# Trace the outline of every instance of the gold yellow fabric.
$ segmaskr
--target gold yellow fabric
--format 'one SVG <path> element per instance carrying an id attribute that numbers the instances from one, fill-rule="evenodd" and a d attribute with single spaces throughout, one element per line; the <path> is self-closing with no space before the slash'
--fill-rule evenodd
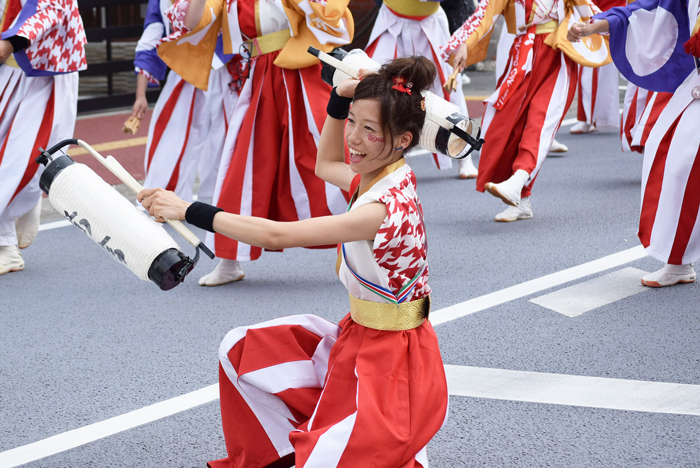
<path id="1" fill-rule="evenodd" d="M 536 34 L 549 34 L 544 43 L 556 50 L 560 50 L 579 64 L 590 67 L 599 67 L 612 62 L 608 44 L 608 36 L 594 35 L 584 39 L 575 46 L 566 39 L 569 21 L 573 19 L 573 9 L 567 13 L 564 20 L 559 22 L 553 21 L 537 26 Z M 504 16 L 508 33 L 517 34 L 515 4 L 514 0 L 490 0 L 484 12 L 484 17 L 479 25 L 466 41 L 468 49 L 467 66 L 471 65 L 486 59 L 494 18 L 500 15 Z M 574 8 L 589 8 L 589 3 L 585 0 L 573 0 Z M 580 20 L 586 22 L 591 18 L 582 16 Z M 538 5 L 534 3 L 534 8 Z"/>
<path id="2" fill-rule="evenodd" d="M 423 1 L 423 2 L 416 0 L 383 0 L 385 5 L 395 12 L 405 16 L 426 17 L 431 15 L 437 13 L 441 2 L 435 1 Z"/>
<path id="3" fill-rule="evenodd" d="M 546 34 L 551 33 L 557 30 L 558 26 L 558 22 L 553 20 L 546 23 L 537 25 L 535 34 L 539 35 L 542 34 Z"/>
<path id="4" fill-rule="evenodd" d="M 4 64 L 15 68 L 20 68 L 18 64 L 15 59 L 13 54 L 10 54 L 8 58 L 6 60 Z"/>
<path id="5" fill-rule="evenodd" d="M 352 320 L 357 323 L 368 328 L 385 331 L 397 331 L 408 330 L 416 328 L 423 324 L 430 308 L 430 296 L 417 300 L 398 304 L 384 303 L 380 303 L 358 299 L 349 294 L 350 302 L 350 312 Z"/>
<path id="6" fill-rule="evenodd" d="M 224 0 L 207 0 L 203 15 L 198 24 L 192 31 L 175 41 L 166 42 L 160 45 L 158 49 L 159 56 L 166 64 L 186 81 L 198 88 L 207 91 L 209 75 L 219 33 L 224 25 L 228 25 L 225 15 Z M 205 32 L 202 38 L 200 32 Z"/>
<path id="7" fill-rule="evenodd" d="M 262 36 L 257 37 L 248 42 L 252 45 L 251 50 L 251 57 L 255 57 L 280 50 L 284 47 L 291 36 L 289 30 L 284 30 Z"/>
<path id="8" fill-rule="evenodd" d="M 560 22 L 556 31 L 548 36 L 544 42 L 556 50 L 560 50 L 575 62 L 580 65 L 594 68 L 603 66 L 612 62 L 609 45 L 609 36 L 596 34 L 581 39 L 578 43 L 573 44 L 566 39 L 569 28 L 569 24 L 578 21 L 586 23 L 590 20 L 589 16 L 574 17 L 574 10 L 579 9 L 583 11 L 590 8 L 589 3 L 585 0 L 573 0 L 574 7 L 568 11 L 564 20 Z"/>
<path id="9" fill-rule="evenodd" d="M 292 36 L 273 63 L 281 68 L 294 69 L 303 68 L 317 64 L 319 60 L 307 52 L 310 45 L 324 52 L 329 52 L 336 48 L 351 42 L 354 36 L 354 23 L 352 15 L 348 6 L 350 0 L 328 0 L 326 6 L 313 2 L 307 2 L 313 12 L 308 15 L 301 9 L 302 0 L 281 0 L 292 31 Z M 310 29 L 307 23 L 307 16 L 309 21 L 319 29 L 339 38 L 339 33 L 330 28 L 340 28 L 342 20 L 345 20 L 350 39 L 344 44 L 321 44 Z"/>
<path id="10" fill-rule="evenodd" d="M 482 61 L 487 58 L 488 47 L 493 30 L 492 26 L 495 20 L 498 15 L 504 15 L 509 32 L 515 35 L 515 8 L 514 3 L 510 0 L 490 0 L 484 12 L 484 16 L 479 25 L 471 35 L 466 40 L 468 51 L 466 66 L 472 65 Z"/>
<path id="11" fill-rule="evenodd" d="M 318 59 L 307 52 L 309 46 L 328 52 L 352 41 L 354 33 L 354 22 L 348 6 L 349 0 L 328 0 L 326 6 L 305 0 L 281 0 L 290 25 L 290 36 L 282 46 L 279 54 L 273 63 L 280 67 L 290 69 L 304 68 L 319 63 Z M 209 74 L 219 32 L 223 32 L 224 53 L 229 54 L 237 54 L 240 50 L 233 50 L 233 44 L 239 41 L 232 41 L 226 4 L 226 0 L 207 0 L 203 15 L 196 27 L 187 34 L 177 40 L 163 43 L 158 50 L 159 55 L 167 65 L 187 81 L 202 90 L 207 90 Z M 341 37 L 341 33 L 333 29 L 340 29 L 344 20 L 350 39 L 334 43 L 321 44 L 307 24 L 307 17 L 311 26 L 332 36 Z M 279 36 L 275 36 L 275 45 L 280 45 Z M 310 9 L 308 16 L 301 7 Z M 236 8 L 235 1 L 230 8 Z"/>
<path id="12" fill-rule="evenodd" d="M 696 22 L 691 34 L 691 37 L 698 33 L 700 30 L 700 17 L 699 17 Z"/>

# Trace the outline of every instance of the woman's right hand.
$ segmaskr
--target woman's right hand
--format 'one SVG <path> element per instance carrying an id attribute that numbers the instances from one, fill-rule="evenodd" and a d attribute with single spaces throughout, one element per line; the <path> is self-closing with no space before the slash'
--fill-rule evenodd
<path id="1" fill-rule="evenodd" d="M 359 74 L 360 78 L 358 79 L 349 78 L 340 83 L 336 88 L 336 92 L 339 96 L 347 98 L 353 98 L 357 87 L 361 80 L 366 76 L 370 74 L 374 74 L 373 70 L 359 69 Z"/>
<path id="2" fill-rule="evenodd" d="M 145 113 L 148 109 L 148 103 L 145 95 L 141 96 L 142 95 L 137 95 L 135 102 L 132 108 L 132 116 L 133 116 L 139 119 L 142 119 Z"/>
<path id="3" fill-rule="evenodd" d="M 580 38 L 591 35 L 591 33 L 587 31 L 586 24 L 581 22 L 575 22 L 567 32 L 567 40 L 573 43 L 579 42 Z"/>
<path id="4" fill-rule="evenodd" d="M 341 97 L 349 98 L 353 98 L 357 87 L 361 80 L 349 78 L 345 80 L 339 84 L 336 88 L 336 93 Z"/>
<path id="5" fill-rule="evenodd" d="M 468 54 L 468 48 L 466 42 L 463 42 L 459 47 L 455 53 L 451 55 L 451 59 L 452 67 L 456 70 L 462 71 L 466 66 Z"/>

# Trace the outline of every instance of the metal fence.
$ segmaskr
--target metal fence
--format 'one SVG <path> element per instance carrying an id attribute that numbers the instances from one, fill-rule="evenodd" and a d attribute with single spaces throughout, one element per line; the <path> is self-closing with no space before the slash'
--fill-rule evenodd
<path id="1" fill-rule="evenodd" d="M 135 98 L 135 80 L 133 69 L 134 48 L 142 32 L 145 13 L 148 0 L 79 0 L 80 12 L 84 22 L 88 41 L 88 69 L 80 72 L 81 86 L 77 112 L 82 113 L 132 105 Z M 149 102 L 156 102 L 160 89 L 148 89 L 147 96 Z"/>

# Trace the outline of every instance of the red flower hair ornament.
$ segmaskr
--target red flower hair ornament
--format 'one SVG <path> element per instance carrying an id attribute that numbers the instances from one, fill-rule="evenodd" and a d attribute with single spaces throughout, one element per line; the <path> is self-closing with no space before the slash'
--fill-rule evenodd
<path id="1" fill-rule="evenodd" d="M 409 95 L 412 95 L 411 89 L 413 85 L 412 81 L 407 83 L 405 77 L 397 76 L 392 78 L 394 85 L 391 89 L 399 90 L 399 92 L 406 93 Z"/>

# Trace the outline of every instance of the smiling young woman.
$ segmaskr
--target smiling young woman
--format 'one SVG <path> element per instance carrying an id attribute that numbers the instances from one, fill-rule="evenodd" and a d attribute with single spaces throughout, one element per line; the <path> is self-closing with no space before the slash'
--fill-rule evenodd
<path id="1" fill-rule="evenodd" d="M 285 223 L 231 214 L 200 203 L 190 205 L 164 190 L 144 190 L 138 197 L 153 216 L 186 219 L 192 223 L 254 245 L 274 248 L 339 243 L 338 276 L 349 291 L 350 312 L 337 326 L 315 315 L 293 315 L 257 325 L 236 328 L 227 334 L 219 349 L 222 420 L 228 458 L 209 463 L 212 468 L 283 466 L 313 466 L 336 467 L 378 466 L 427 467 L 426 446 L 446 418 L 448 393 L 436 335 L 428 319 L 431 289 L 428 285 L 427 240 L 414 174 L 404 161 L 403 153 L 417 144 L 426 115 L 421 93 L 434 80 L 435 68 L 427 59 L 414 57 L 394 60 L 361 80 L 347 80 L 332 92 L 327 109 L 328 116 L 320 138 L 316 172 L 322 179 L 354 194 L 346 214 Z M 350 165 L 344 160 L 344 142 L 350 147 Z"/>

